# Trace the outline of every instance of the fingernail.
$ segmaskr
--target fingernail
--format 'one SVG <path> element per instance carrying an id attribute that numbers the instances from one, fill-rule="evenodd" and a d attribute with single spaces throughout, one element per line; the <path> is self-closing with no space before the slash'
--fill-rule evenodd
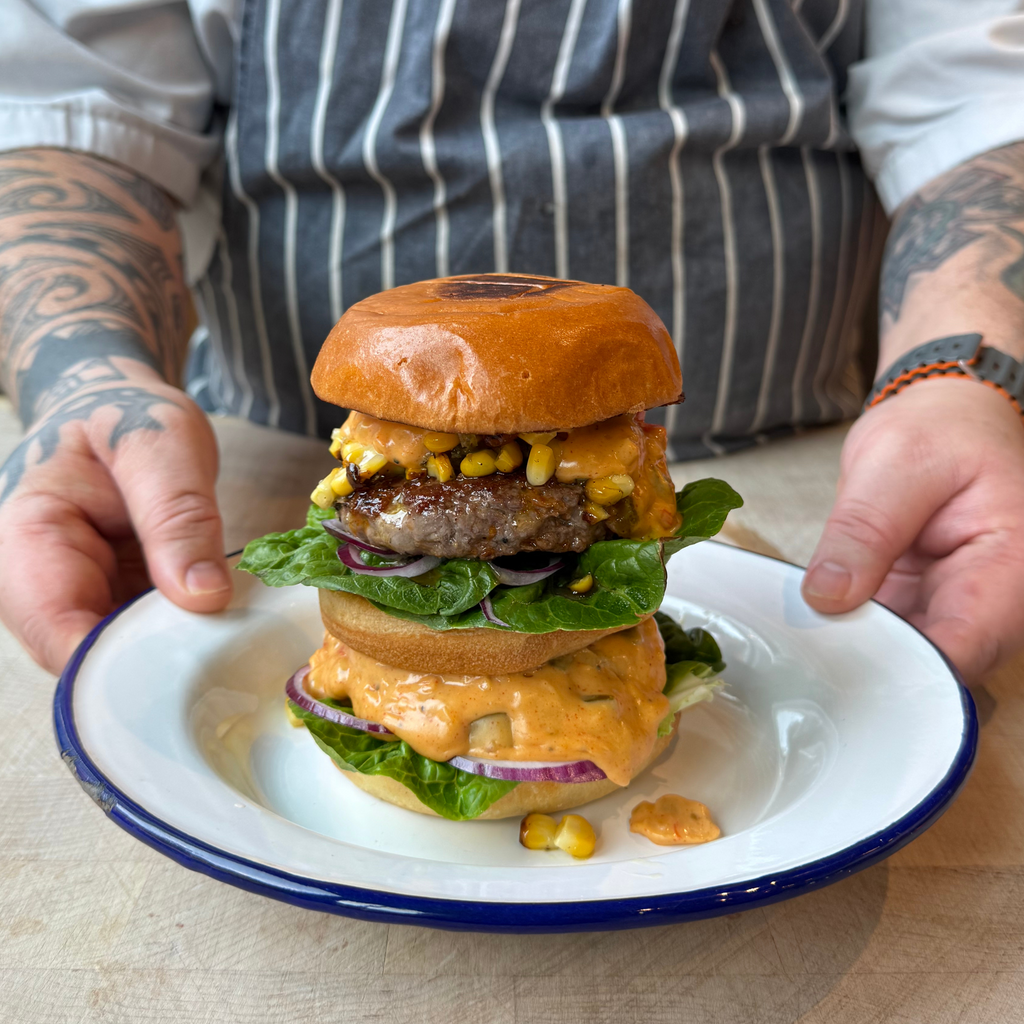
<path id="1" fill-rule="evenodd" d="M 225 591 L 230 585 L 225 570 L 218 564 L 212 561 L 201 561 L 190 566 L 185 575 L 185 587 L 191 595 L 201 595 Z"/>
<path id="2" fill-rule="evenodd" d="M 808 595 L 834 601 L 843 599 L 849 590 L 852 583 L 852 575 L 845 567 L 837 563 L 827 561 L 818 564 L 807 572 L 804 583 L 804 591 Z"/>

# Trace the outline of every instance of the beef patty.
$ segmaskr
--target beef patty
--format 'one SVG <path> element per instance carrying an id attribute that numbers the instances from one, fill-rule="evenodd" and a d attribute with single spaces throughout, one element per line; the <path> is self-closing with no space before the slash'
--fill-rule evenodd
<path id="1" fill-rule="evenodd" d="M 425 554 L 448 558 L 472 558 L 488 560 L 522 551 L 579 552 L 610 535 L 604 523 L 590 521 L 584 511 L 585 494 L 584 485 L 552 482 L 535 488 L 519 474 L 454 479 L 444 483 L 428 478 L 382 482 L 355 492 L 338 503 L 339 520 L 344 528 L 369 544 L 385 547 L 404 554 Z"/>

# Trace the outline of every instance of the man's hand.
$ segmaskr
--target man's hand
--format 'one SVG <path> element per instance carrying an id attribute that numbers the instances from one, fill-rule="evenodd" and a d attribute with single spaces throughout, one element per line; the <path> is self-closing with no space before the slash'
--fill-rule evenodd
<path id="1" fill-rule="evenodd" d="M 27 427 L 27 437 L 0 469 L 0 616 L 42 666 L 59 673 L 78 642 L 104 616 L 151 581 L 173 601 L 189 610 L 210 611 L 223 607 L 231 596 L 213 490 L 217 464 L 216 443 L 204 415 L 173 383 L 178 381 L 188 339 L 189 298 L 182 271 L 181 242 L 172 202 L 152 184 L 128 170 L 87 155 L 40 148 L 0 154 L 0 382 Z"/>
<path id="2" fill-rule="evenodd" d="M 827 613 L 849 611 L 873 596 L 924 631 L 951 659 L 969 680 L 979 677 L 1024 644 L 1024 426 L 1011 404 L 994 390 L 972 380 L 941 378 L 918 383 L 867 411 L 853 427 L 844 446 L 837 500 L 804 580 L 804 596 L 813 607 Z"/>
<path id="3" fill-rule="evenodd" d="M 1024 426 L 1013 405 L 1001 394 L 975 380 L 944 377 L 918 382 L 869 409 L 852 429 L 844 446 L 838 497 L 804 581 L 807 602 L 822 612 L 847 612 L 873 596 L 906 617 L 937 643 L 969 679 L 977 678 L 1024 644 Z M 1024 356 L 1024 143 L 1016 143 L 973 158 L 935 179 L 904 202 L 894 219 L 881 272 L 879 373 L 884 373 L 897 357 L 932 339 L 980 332 L 986 345 L 1020 359 Z"/>
<path id="4" fill-rule="evenodd" d="M 217 462 L 216 442 L 205 416 L 184 394 L 143 369 L 133 378 L 120 373 L 107 359 L 106 380 L 74 394 L 37 422 L 0 471 L 0 616 L 37 661 L 57 674 L 89 630 L 120 604 L 152 583 L 181 607 L 204 613 L 222 608 L 230 598 L 230 585 L 223 553 L 221 523 L 213 496 Z"/>

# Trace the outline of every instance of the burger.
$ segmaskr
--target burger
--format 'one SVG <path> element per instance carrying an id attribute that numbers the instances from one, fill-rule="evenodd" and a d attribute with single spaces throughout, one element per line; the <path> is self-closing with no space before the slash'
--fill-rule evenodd
<path id="1" fill-rule="evenodd" d="M 629 785 L 671 742 L 680 711 L 711 696 L 723 665 L 715 640 L 703 630 L 685 630 L 658 611 L 666 585 L 665 560 L 682 547 L 714 535 L 742 499 L 722 480 L 700 480 L 675 493 L 666 465 L 666 431 L 644 419 L 648 409 L 682 401 L 682 376 L 671 338 L 653 309 L 627 288 L 524 275 L 484 274 L 425 281 L 381 292 L 352 306 L 329 333 L 310 378 L 318 398 L 350 412 L 332 436 L 330 451 L 340 464 L 315 486 L 306 526 L 253 540 L 239 565 L 271 586 L 318 587 L 325 642 L 286 684 L 288 711 L 357 787 L 401 807 L 458 821 L 567 810 Z"/>

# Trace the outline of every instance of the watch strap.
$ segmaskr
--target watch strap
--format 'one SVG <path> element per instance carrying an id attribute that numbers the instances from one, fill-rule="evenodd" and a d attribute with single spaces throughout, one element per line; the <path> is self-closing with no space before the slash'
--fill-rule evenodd
<path id="1" fill-rule="evenodd" d="M 1024 415 L 1024 366 L 1012 357 L 997 349 L 983 346 L 981 334 L 962 334 L 932 340 L 910 351 L 897 359 L 878 380 L 864 404 L 867 409 L 918 381 L 937 376 L 957 376 L 971 378 L 1000 392 L 1013 404 L 1019 414 Z"/>

